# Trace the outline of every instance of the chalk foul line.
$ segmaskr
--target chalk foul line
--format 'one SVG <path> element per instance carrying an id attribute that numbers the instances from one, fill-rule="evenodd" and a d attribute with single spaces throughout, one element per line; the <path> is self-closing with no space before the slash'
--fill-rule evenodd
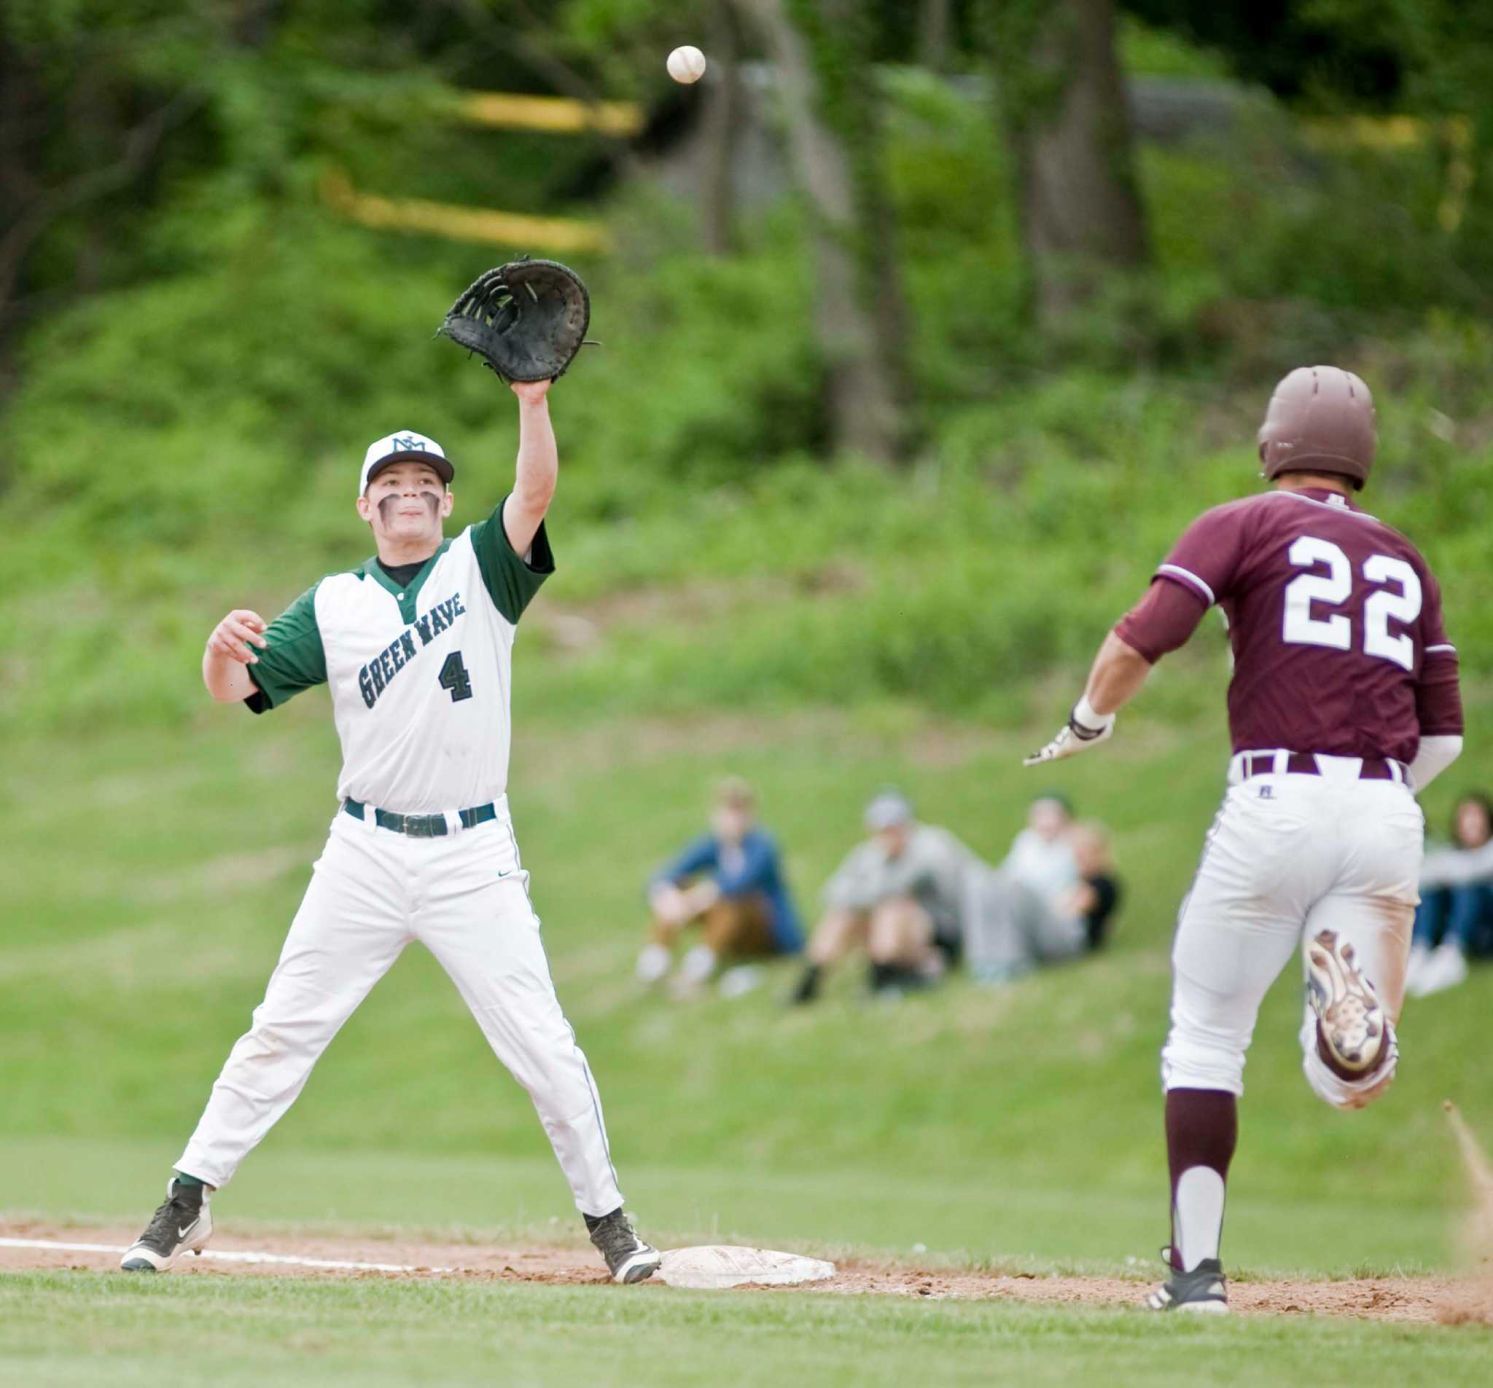
<path id="1" fill-rule="evenodd" d="M 205 1259 L 238 1264 L 291 1266 L 343 1271 L 359 1271 L 410 1274 L 449 1274 L 461 1271 L 457 1268 L 330 1259 L 258 1252 L 207 1249 L 200 1256 Z M 104 1253 L 122 1255 L 123 1251 L 118 1245 L 6 1237 L 0 1237 L 0 1248 L 24 1249 L 63 1252 Z"/>

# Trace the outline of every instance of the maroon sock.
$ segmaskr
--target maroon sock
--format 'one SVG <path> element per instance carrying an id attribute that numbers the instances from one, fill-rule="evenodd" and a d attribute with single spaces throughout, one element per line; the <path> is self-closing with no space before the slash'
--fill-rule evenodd
<path id="1" fill-rule="evenodd" d="M 1226 1183 L 1230 1162 L 1238 1141 L 1237 1096 L 1227 1091 L 1178 1088 L 1166 1093 L 1165 1118 L 1173 1217 L 1178 1183 L 1184 1171 L 1200 1166 L 1213 1168 Z M 1178 1265 L 1176 1230 L 1174 1226 L 1172 1259 L 1174 1267 Z"/>

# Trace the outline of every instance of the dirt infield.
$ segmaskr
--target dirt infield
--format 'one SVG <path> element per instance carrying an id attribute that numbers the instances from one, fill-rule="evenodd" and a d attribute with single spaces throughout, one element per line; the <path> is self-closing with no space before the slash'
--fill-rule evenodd
<path id="1" fill-rule="evenodd" d="M 403 1238 L 232 1233 L 219 1233 L 205 1258 L 186 1257 L 178 1271 L 190 1276 L 435 1277 L 567 1285 L 604 1284 L 607 1276 L 588 1251 L 543 1245 L 512 1247 Z M 1231 1286 L 1231 1306 L 1243 1314 L 1307 1314 L 1414 1323 L 1493 1323 L 1493 1287 L 1473 1281 L 1441 1276 L 1356 1278 L 1337 1281 L 1245 1281 Z M 1135 1306 L 1150 1284 L 1127 1278 L 1025 1275 L 976 1270 L 925 1269 L 907 1263 L 842 1260 L 835 1278 L 798 1289 L 807 1294 L 874 1295 L 936 1299 L 1005 1300 L 1054 1305 Z M 0 1223 L 0 1272 L 69 1269 L 111 1271 L 136 1231 L 120 1227 L 64 1225 L 41 1221 Z"/>

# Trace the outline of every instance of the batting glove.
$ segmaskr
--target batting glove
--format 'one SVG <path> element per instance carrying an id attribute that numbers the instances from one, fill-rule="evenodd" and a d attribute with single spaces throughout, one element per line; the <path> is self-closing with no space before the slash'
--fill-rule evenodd
<path id="1" fill-rule="evenodd" d="M 1115 714 L 1100 715 L 1093 711 L 1086 699 L 1081 699 L 1070 714 L 1068 722 L 1047 745 L 1024 759 L 1023 766 L 1034 766 L 1074 756 L 1107 740 L 1112 734 L 1115 722 Z"/>

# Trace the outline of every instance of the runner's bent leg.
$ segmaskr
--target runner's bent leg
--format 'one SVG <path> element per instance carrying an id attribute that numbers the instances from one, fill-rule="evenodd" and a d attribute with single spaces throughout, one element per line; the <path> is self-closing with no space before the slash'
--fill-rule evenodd
<path id="1" fill-rule="evenodd" d="M 1300 1034 L 1304 1073 L 1313 1091 L 1328 1104 L 1344 1110 L 1363 1107 L 1387 1090 L 1395 1075 L 1399 1047 L 1394 1029 L 1402 1007 L 1415 912 L 1423 843 L 1423 817 L 1409 790 L 1393 782 L 1348 782 L 1333 787 L 1343 803 L 1337 816 L 1340 832 L 1352 837 L 1341 879 L 1310 909 L 1302 935 L 1303 949 L 1323 931 L 1330 930 L 1352 947 L 1358 967 L 1379 998 L 1389 1025 L 1381 1062 L 1361 1078 L 1349 1079 L 1333 1070 L 1319 1053 L 1317 1016 L 1307 1003 Z"/>

